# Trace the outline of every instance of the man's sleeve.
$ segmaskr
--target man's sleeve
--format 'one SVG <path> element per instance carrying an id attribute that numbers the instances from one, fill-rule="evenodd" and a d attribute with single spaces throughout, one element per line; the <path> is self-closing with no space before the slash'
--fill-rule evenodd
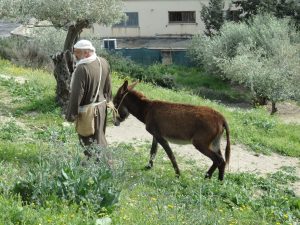
<path id="1" fill-rule="evenodd" d="M 106 100 L 108 102 L 112 101 L 112 88 L 111 77 L 111 73 L 109 63 L 108 65 L 108 75 L 107 75 L 104 87 L 103 93 Z"/>
<path id="2" fill-rule="evenodd" d="M 84 67 L 79 65 L 76 69 L 73 75 L 74 76 L 71 88 L 70 99 L 68 105 L 66 116 L 66 120 L 70 122 L 73 122 L 76 118 L 78 115 L 78 111 L 82 98 L 84 94 L 85 81 L 86 73 Z"/>

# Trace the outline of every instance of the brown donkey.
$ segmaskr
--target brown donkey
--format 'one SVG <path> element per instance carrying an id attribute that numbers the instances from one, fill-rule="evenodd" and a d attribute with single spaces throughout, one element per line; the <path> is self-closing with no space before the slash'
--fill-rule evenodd
<path id="1" fill-rule="evenodd" d="M 133 90 L 135 83 L 129 86 L 126 80 L 118 90 L 113 100 L 114 105 L 118 111 L 118 115 L 115 121 L 116 127 L 131 114 L 146 125 L 146 130 L 153 136 L 149 164 L 145 167 L 150 169 L 153 165 L 153 161 L 157 152 L 158 143 L 162 146 L 170 159 L 177 175 L 179 176 L 180 172 L 174 155 L 168 143 L 168 141 L 180 144 L 193 144 L 195 148 L 211 159 L 214 163 L 207 172 L 205 178 L 210 178 L 217 167 L 219 171 L 219 180 L 223 180 L 225 167 L 229 161 L 230 155 L 230 146 L 229 129 L 225 118 L 218 112 L 208 107 L 172 103 L 161 101 L 154 101 L 147 99 L 142 93 Z M 225 127 L 227 142 L 225 153 L 225 163 L 220 150 L 220 141 Z"/>

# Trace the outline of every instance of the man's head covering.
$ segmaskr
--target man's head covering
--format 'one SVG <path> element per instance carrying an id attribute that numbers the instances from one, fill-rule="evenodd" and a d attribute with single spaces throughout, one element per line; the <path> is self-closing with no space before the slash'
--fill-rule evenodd
<path id="1" fill-rule="evenodd" d="M 95 49 L 91 42 L 87 40 L 82 40 L 78 41 L 74 46 L 74 49 L 78 49 L 91 50 L 94 52 L 95 52 Z"/>

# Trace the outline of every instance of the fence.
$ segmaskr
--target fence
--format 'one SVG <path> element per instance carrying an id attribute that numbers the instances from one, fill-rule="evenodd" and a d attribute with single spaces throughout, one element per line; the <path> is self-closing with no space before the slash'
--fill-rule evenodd
<path id="1" fill-rule="evenodd" d="M 156 63 L 173 64 L 187 66 L 192 66 L 193 64 L 191 60 L 187 55 L 187 54 L 186 50 L 166 49 L 149 49 L 145 48 L 133 49 L 129 49 L 124 48 L 120 49 L 116 49 L 112 50 L 119 54 L 126 58 L 130 59 L 133 61 L 143 65 L 150 65 Z"/>

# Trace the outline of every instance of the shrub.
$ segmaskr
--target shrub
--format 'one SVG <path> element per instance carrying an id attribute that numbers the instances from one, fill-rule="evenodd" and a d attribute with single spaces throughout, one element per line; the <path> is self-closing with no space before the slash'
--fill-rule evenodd
<path id="1" fill-rule="evenodd" d="M 71 204 L 75 203 L 85 208 L 98 212 L 104 207 L 110 209 L 118 200 L 119 190 L 116 182 L 121 180 L 122 168 L 122 164 L 118 163 L 117 159 L 110 157 L 112 154 L 109 149 L 104 149 L 94 146 L 93 151 L 97 153 L 97 161 L 95 157 L 88 161 L 82 161 L 78 152 L 76 153 L 69 152 L 62 146 L 54 146 L 58 151 L 43 151 L 45 155 L 41 156 L 40 163 L 28 171 L 26 175 L 21 178 L 14 184 L 13 192 L 20 195 L 25 203 L 34 203 L 38 205 L 45 206 L 47 202 L 55 199 L 59 199 L 67 202 Z M 113 158 L 114 165 L 111 163 Z"/>
<path id="2" fill-rule="evenodd" d="M 266 96 L 273 102 L 296 98 L 297 94 L 299 91 L 295 82 L 299 81 L 299 76 L 300 70 L 298 54 L 300 47 L 296 48 L 292 46 L 283 45 L 278 48 L 278 53 L 271 57 L 264 57 L 267 53 L 262 50 L 257 50 L 255 51 L 251 50 L 251 46 L 245 47 L 240 47 L 238 54 L 233 60 L 224 60 L 224 63 L 222 64 L 223 70 L 228 78 L 241 83 L 252 89 L 253 93 L 257 94 L 261 96 Z"/>
<path id="3" fill-rule="evenodd" d="M 53 71 L 53 65 L 50 56 L 55 53 L 62 50 L 65 33 L 64 31 L 60 31 L 53 28 L 49 28 L 47 29 L 34 31 L 31 38 L 15 36 L 0 39 L 0 58 L 7 59 L 18 65 L 28 67 L 45 69 L 49 71 Z"/>
<path id="4" fill-rule="evenodd" d="M 129 76 L 135 79 L 142 80 L 146 79 L 145 78 L 145 67 L 136 63 L 135 64 L 132 60 L 124 58 L 120 55 L 116 54 L 113 54 L 108 56 L 108 59 L 113 70 L 117 71 L 122 74 L 121 75 L 125 76 Z"/>
<path id="5" fill-rule="evenodd" d="M 299 39 L 299 33 L 296 32 L 295 27 L 289 25 L 289 20 L 285 19 L 278 19 L 269 15 L 257 15 L 249 24 L 243 23 L 238 24 L 232 23 L 225 24 L 220 31 L 220 35 L 212 38 L 202 37 L 195 38 L 192 46 L 193 50 L 190 50 L 190 54 L 195 55 L 195 59 L 200 61 L 208 71 L 222 76 L 228 79 L 242 84 L 251 89 L 255 97 L 265 97 L 269 99 L 273 102 L 294 98 L 298 98 L 299 92 L 296 82 L 299 82 L 299 76 L 300 72 L 299 63 L 300 62 L 299 49 L 300 44 Z"/>
<path id="6" fill-rule="evenodd" d="M 212 74 L 220 75 L 222 71 L 219 64 L 219 59 L 227 58 L 231 58 L 235 56 L 238 46 L 242 44 L 248 44 L 249 40 L 250 32 L 247 25 L 245 23 L 237 24 L 232 22 L 229 22 L 224 24 L 220 30 L 220 34 L 215 36 L 211 38 L 204 36 L 198 36 L 193 39 L 190 46 L 189 45 L 188 53 L 191 59 L 199 66 L 203 66 L 205 70 Z"/>
<path id="7" fill-rule="evenodd" d="M 170 89 L 175 88 L 175 79 L 174 74 L 175 76 L 176 70 L 172 68 L 175 68 L 170 66 L 159 64 L 154 64 L 149 66 L 148 66 L 145 71 L 144 79 L 147 83 L 148 82 L 161 86 L 161 87 L 170 88 Z"/>
<path id="8" fill-rule="evenodd" d="M 13 119 L 12 119 L 7 122 L 3 123 L 5 124 L 0 124 L 0 140 L 9 140 L 11 141 L 16 140 L 16 137 L 23 135 L 26 133 L 26 130 L 17 125 L 16 121 Z"/>

